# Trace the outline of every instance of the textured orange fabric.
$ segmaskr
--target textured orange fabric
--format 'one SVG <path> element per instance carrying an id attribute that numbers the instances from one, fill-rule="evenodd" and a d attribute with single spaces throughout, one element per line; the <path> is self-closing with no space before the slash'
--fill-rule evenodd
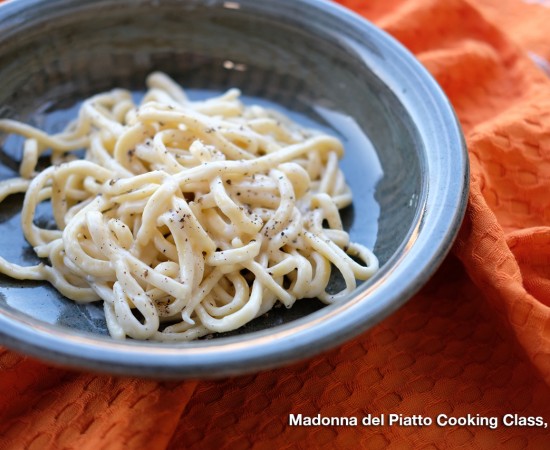
<path id="1" fill-rule="evenodd" d="M 464 129 L 471 158 L 471 190 L 466 217 L 453 251 L 429 283 L 404 307 L 370 331 L 335 350 L 293 366 L 249 376 L 213 381 L 167 383 L 93 375 L 54 368 L 7 351 L 0 351 L 0 449 L 207 449 L 363 448 L 374 449 L 550 449 L 550 428 L 497 427 L 373 427 L 290 427 L 288 414 L 358 417 L 393 413 L 434 417 L 438 414 L 496 416 L 507 414 L 541 416 L 550 421 L 550 210 L 547 206 L 550 190 L 550 81 L 530 57 L 536 54 L 540 65 L 550 54 L 550 43 L 546 36 L 550 9 L 545 1 L 495 0 L 339 0 L 343 4 L 378 24 L 407 46 L 438 80 L 453 104 Z"/>
<path id="2" fill-rule="evenodd" d="M 514 40 L 522 46 L 529 53 L 540 56 L 546 61 L 550 60 L 550 46 L 545 32 L 550 22 L 550 1 L 546 0 L 502 0 L 498 1 L 490 0 L 476 0 L 475 4 L 487 18 L 507 33 L 508 37 Z M 545 63 L 545 69 L 550 75 L 550 64 Z M 519 8 L 518 3 L 523 3 Z"/>

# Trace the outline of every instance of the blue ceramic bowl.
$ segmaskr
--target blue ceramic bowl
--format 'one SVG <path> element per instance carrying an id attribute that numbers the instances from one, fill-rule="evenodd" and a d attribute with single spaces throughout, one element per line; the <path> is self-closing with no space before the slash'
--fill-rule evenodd
<path id="1" fill-rule="evenodd" d="M 368 22 L 333 3 L 318 0 L 236 1 L 54 0 L 16 0 L 0 4 L 0 117 L 15 118 L 53 132 L 63 128 L 84 97 L 116 86 L 143 91 L 145 75 L 154 70 L 166 71 L 185 87 L 193 98 L 235 87 L 241 88 L 247 102 L 259 102 L 281 109 L 302 123 L 338 135 L 345 143 L 347 153 L 341 165 L 354 194 L 353 207 L 344 210 L 344 222 L 353 239 L 374 248 L 382 267 L 374 278 L 360 285 L 347 300 L 324 308 L 317 300 L 301 300 L 292 309 L 278 308 L 236 332 L 205 340 L 178 344 L 113 340 L 108 336 L 101 305 L 78 305 L 64 298 L 47 284 L 15 281 L 0 275 L 0 342 L 6 346 L 53 363 L 97 371 L 162 378 L 207 377 L 240 374 L 282 365 L 322 352 L 356 336 L 399 308 L 428 280 L 447 254 L 463 217 L 468 187 L 468 161 L 460 129 L 448 100 L 428 73 L 398 42 Z M 0 205 L 0 256 L 24 264 L 37 263 L 32 250 L 22 237 L 19 222 L 20 197 L 12 197 Z M 21 152 L 19 138 L 1 136 L 0 180 L 15 175 Z"/>

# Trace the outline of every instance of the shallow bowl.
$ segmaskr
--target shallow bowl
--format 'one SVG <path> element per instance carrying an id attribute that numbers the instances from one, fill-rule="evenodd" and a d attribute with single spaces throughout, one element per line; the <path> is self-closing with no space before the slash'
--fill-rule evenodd
<path id="1" fill-rule="evenodd" d="M 324 307 L 316 300 L 300 300 L 292 309 L 278 308 L 235 332 L 187 343 L 163 343 L 112 340 L 107 333 L 101 305 L 78 305 L 60 296 L 51 286 L 41 283 L 16 281 L 0 275 L 0 340 L 3 345 L 56 364 L 97 371 L 162 378 L 207 377 L 241 374 L 286 364 L 322 352 L 358 335 L 399 308 L 426 282 L 442 261 L 453 242 L 464 213 L 468 179 L 468 162 L 460 128 L 446 97 L 424 68 L 395 40 L 365 20 L 335 4 L 319 0 L 233 1 L 54 0 L 50 1 L 16 0 L 0 4 L 0 117 L 14 118 L 53 132 L 61 130 L 84 98 L 117 86 L 143 92 L 145 76 L 153 70 L 165 71 L 183 85 L 194 99 L 235 87 L 240 88 L 247 103 L 257 102 L 280 109 L 304 125 L 325 130 L 343 139 L 347 151 L 341 165 L 354 194 L 353 206 L 343 211 L 343 220 L 353 239 L 374 248 L 382 268 L 343 302 Z M 12 197 L 0 205 L 0 255 L 21 264 L 36 264 L 36 257 L 22 236 L 19 221 L 20 197 Z M 15 176 L 21 154 L 21 138 L 0 135 L 0 180 Z"/>

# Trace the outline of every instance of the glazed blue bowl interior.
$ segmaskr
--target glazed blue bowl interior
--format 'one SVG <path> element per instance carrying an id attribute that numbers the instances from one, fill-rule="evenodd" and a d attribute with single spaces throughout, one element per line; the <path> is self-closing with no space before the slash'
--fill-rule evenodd
<path id="1" fill-rule="evenodd" d="M 51 132 L 60 131 L 76 113 L 79 103 L 90 95 L 116 87 L 129 88 L 140 98 L 147 74 L 156 70 L 167 72 L 187 90 L 191 98 L 203 98 L 235 86 L 241 90 L 246 103 L 260 103 L 284 112 L 303 125 L 324 130 L 342 139 L 347 152 L 341 164 L 354 196 L 353 206 L 342 211 L 344 223 L 354 240 L 374 248 L 382 269 L 345 301 L 328 307 L 313 299 L 300 300 L 292 309 L 278 308 L 237 331 L 209 339 L 179 344 L 112 340 L 107 333 L 101 305 L 78 305 L 64 298 L 47 284 L 17 281 L 0 275 L 0 332 L 2 344 L 55 363 L 99 371 L 164 378 L 219 376 L 244 373 L 281 365 L 321 352 L 359 334 L 398 308 L 418 290 L 438 266 L 450 248 L 462 218 L 467 193 L 468 165 L 461 133 L 452 109 L 437 85 L 415 59 L 392 38 L 359 17 L 334 4 L 317 0 L 237 1 L 156 1 L 54 0 L 49 2 L 17 0 L 0 4 L 0 117 L 17 119 Z M 37 259 L 21 233 L 19 212 L 23 197 L 14 196 L 0 204 L 0 256 L 23 265 L 35 264 Z M 21 156 L 21 138 L 0 135 L 0 180 L 15 176 Z"/>

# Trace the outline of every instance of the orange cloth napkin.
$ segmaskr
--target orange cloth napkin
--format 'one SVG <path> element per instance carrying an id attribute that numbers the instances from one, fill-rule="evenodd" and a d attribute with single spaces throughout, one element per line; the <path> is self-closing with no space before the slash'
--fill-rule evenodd
<path id="1" fill-rule="evenodd" d="M 327 426 L 298 427 L 289 425 L 289 414 L 359 417 L 384 414 L 422 415 L 434 419 L 438 414 L 500 417 L 506 414 L 540 416 L 550 423 L 550 112 L 550 82 L 543 70 L 550 56 L 550 41 L 546 40 L 550 14 L 549 1 L 521 0 L 343 0 L 339 2 L 378 24 L 407 46 L 437 79 L 454 105 L 465 132 L 471 159 L 471 192 L 465 221 L 451 255 L 424 289 L 398 312 L 359 338 L 319 357 L 291 366 L 254 375 L 211 381 L 161 382 L 96 375 L 54 368 L 6 350 L 0 350 L 0 449 L 240 449 L 331 448 L 406 449 L 550 449 L 550 428 L 507 426 L 422 427 L 382 426 L 331 427 Z"/>

